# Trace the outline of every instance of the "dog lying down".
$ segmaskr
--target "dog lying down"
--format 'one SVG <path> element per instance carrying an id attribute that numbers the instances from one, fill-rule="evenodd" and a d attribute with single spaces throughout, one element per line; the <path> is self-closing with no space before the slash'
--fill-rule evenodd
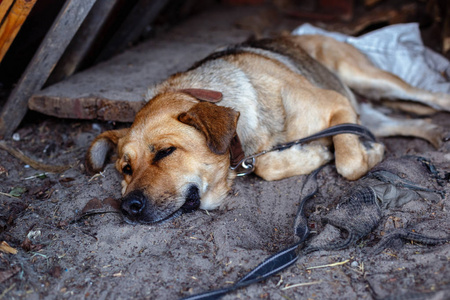
<path id="1" fill-rule="evenodd" d="M 443 140 L 443 133 L 439 127 L 421 119 L 395 119 L 382 114 L 367 104 L 359 104 L 349 88 L 370 99 L 410 100 L 416 103 L 401 101 L 396 107 L 406 111 L 450 111 L 450 95 L 433 93 L 412 87 L 396 76 L 376 68 L 359 52 L 351 46 L 328 37 L 312 35 L 302 35 L 260 40 L 234 46 L 215 52 L 185 72 L 176 74 L 149 90 L 147 103 L 137 114 L 131 128 L 103 132 L 95 139 L 87 152 L 87 171 L 98 172 L 104 167 L 108 154 L 114 149 L 117 153 L 116 169 L 123 174 L 122 189 L 123 197 L 121 207 L 125 220 L 130 223 L 153 223 L 168 219 L 185 211 L 197 209 L 215 209 L 223 204 L 237 172 L 230 168 L 230 153 L 240 139 L 244 155 L 250 155 L 283 143 L 305 137 L 337 124 L 354 123 L 365 125 L 377 136 L 382 137 L 397 135 L 418 137 L 426 140 L 438 148 Z M 277 180 L 296 175 L 307 174 L 334 158 L 338 173 L 350 180 L 357 180 L 383 159 L 384 145 L 376 142 L 363 142 L 354 134 L 340 134 L 283 150 L 265 154 L 256 159 L 254 173 L 266 180 Z"/>

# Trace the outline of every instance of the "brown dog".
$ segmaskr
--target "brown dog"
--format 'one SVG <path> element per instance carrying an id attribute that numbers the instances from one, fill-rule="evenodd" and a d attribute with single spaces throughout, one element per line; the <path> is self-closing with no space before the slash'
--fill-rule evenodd
<path id="1" fill-rule="evenodd" d="M 302 138 L 334 125 L 345 123 L 361 123 L 369 127 L 377 136 L 405 135 L 425 138 L 437 147 L 442 141 L 442 133 L 438 127 L 423 120 L 395 120 L 377 112 L 366 105 L 359 107 L 349 87 L 364 95 L 379 98 L 396 98 L 414 100 L 438 110 L 450 111 L 450 95 L 432 93 L 413 88 L 395 76 L 375 68 L 364 56 L 351 46 L 323 36 L 291 36 L 270 40 L 261 40 L 232 47 L 214 53 L 185 72 L 174 75 L 149 91 L 149 102 L 139 111 L 131 128 L 104 132 L 93 141 L 87 156 L 88 170 L 100 171 L 104 166 L 107 155 L 114 148 L 118 153 L 116 168 L 124 175 L 122 209 L 126 221 L 132 223 L 152 223 L 167 219 L 185 210 L 218 208 L 223 202 L 236 175 L 230 168 L 230 149 L 237 134 L 246 155 L 269 149 L 278 144 Z M 255 173 L 266 180 L 276 180 L 296 175 L 307 174 L 334 158 L 330 148 L 333 143 L 337 171 L 347 179 L 354 180 L 362 176 L 383 158 L 384 146 L 379 143 L 362 143 L 356 135 L 342 134 L 276 152 L 271 152 L 257 158 Z"/>

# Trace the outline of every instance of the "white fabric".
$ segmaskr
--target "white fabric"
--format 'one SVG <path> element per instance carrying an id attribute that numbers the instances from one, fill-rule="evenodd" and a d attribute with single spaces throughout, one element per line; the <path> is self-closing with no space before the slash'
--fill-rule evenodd
<path id="1" fill-rule="evenodd" d="M 311 24 L 304 24 L 293 31 L 293 34 L 299 35 L 308 34 L 317 34 L 330 36 L 338 40 L 351 44 L 365 54 L 375 65 L 384 70 L 395 74 L 410 84 L 417 87 L 435 92 L 441 92 L 450 94 L 450 82 L 441 74 L 446 74 L 446 78 L 450 78 L 450 63 L 446 58 L 423 45 L 417 22 L 407 24 L 398 24 L 385 27 L 368 33 L 359 37 L 354 37 L 335 32 L 329 32 L 320 28 L 312 26 Z"/>

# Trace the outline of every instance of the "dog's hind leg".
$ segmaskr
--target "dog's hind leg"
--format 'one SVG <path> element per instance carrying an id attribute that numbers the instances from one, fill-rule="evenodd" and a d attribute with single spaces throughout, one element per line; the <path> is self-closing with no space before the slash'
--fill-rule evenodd
<path id="1" fill-rule="evenodd" d="M 394 110 L 401 111 L 419 116 L 429 116 L 439 111 L 435 109 L 417 102 L 414 103 L 410 101 L 395 101 L 389 100 L 383 101 L 382 99 L 381 104 L 381 105 L 386 107 L 391 108 Z"/>
<path id="2" fill-rule="evenodd" d="M 442 128 L 423 119 L 398 119 L 385 115 L 368 104 L 361 104 L 360 109 L 360 117 L 362 125 L 368 127 L 377 137 L 400 136 L 412 136 L 421 138 L 428 141 L 437 148 L 441 146 L 445 137 L 445 133 Z"/>
<path id="3" fill-rule="evenodd" d="M 396 100 L 400 99 L 405 100 L 409 100 L 424 104 L 437 110 L 450 111 L 450 95 L 442 93 L 434 93 L 411 86 L 396 75 L 380 70 L 367 61 L 363 69 L 359 64 L 353 65 L 344 62 L 338 74 L 349 87 L 358 93 L 372 99 L 389 99 Z"/>
<path id="4" fill-rule="evenodd" d="M 329 37 L 315 35 L 295 36 L 294 41 L 300 45 L 309 54 L 328 68 L 342 79 L 344 83 L 357 92 L 369 98 L 376 99 L 384 98 L 389 99 L 399 99 L 415 101 L 429 106 L 438 110 L 450 111 L 450 95 L 442 93 L 434 93 L 417 88 L 410 85 L 397 76 L 388 72 L 382 70 L 373 65 L 365 55 L 349 44 L 337 41 Z"/>

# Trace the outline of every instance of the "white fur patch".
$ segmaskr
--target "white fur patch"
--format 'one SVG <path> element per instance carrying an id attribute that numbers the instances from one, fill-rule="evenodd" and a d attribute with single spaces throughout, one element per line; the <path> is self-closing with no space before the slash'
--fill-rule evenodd
<path id="1" fill-rule="evenodd" d="M 110 143 L 105 139 L 101 139 L 99 140 L 93 144 L 90 150 L 90 158 L 92 166 L 95 169 L 101 169 L 104 165 L 107 154 L 111 147 Z"/>
<path id="2" fill-rule="evenodd" d="M 124 196 L 128 185 L 126 181 L 124 180 L 121 181 L 122 191 L 121 189 L 122 196 Z"/>
<path id="3" fill-rule="evenodd" d="M 156 85 L 152 85 L 154 86 L 150 86 L 147 90 L 146 94 L 144 98 L 145 102 L 148 102 L 149 101 L 156 96 L 157 92 L 156 91 Z"/>

